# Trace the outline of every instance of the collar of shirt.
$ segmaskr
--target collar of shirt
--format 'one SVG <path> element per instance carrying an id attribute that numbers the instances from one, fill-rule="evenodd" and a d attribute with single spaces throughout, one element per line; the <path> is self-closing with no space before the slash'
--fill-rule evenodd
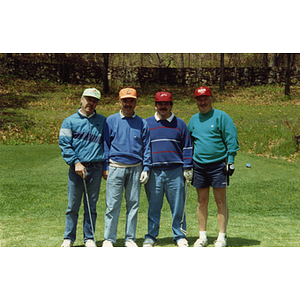
<path id="1" fill-rule="evenodd" d="M 81 115 L 87 118 L 90 118 L 94 116 L 96 112 L 95 111 L 89 116 L 88 116 L 80 111 L 80 109 L 78 110 Z"/>
<path id="2" fill-rule="evenodd" d="M 126 116 L 123 115 L 122 110 L 120 110 L 120 116 L 122 119 L 126 117 Z M 136 117 L 136 113 L 134 112 L 133 116 L 130 117 L 135 118 Z"/>
<path id="3" fill-rule="evenodd" d="M 171 112 L 171 116 L 165 120 L 169 121 L 167 122 L 172 122 L 172 121 L 175 116 L 173 112 Z M 154 116 L 156 121 L 158 121 L 156 122 L 160 121 L 160 119 L 157 113 L 157 111 Z"/>

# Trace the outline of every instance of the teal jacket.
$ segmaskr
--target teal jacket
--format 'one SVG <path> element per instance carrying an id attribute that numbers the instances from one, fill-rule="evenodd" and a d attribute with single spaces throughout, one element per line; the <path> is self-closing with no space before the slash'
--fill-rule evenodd
<path id="1" fill-rule="evenodd" d="M 61 150 L 63 158 L 68 165 L 72 166 L 79 162 L 84 162 L 88 163 L 93 162 L 102 162 L 103 166 L 103 170 L 107 170 L 109 165 L 105 163 L 105 158 L 103 140 L 103 130 L 106 119 L 107 118 L 99 114 L 95 113 L 89 117 L 87 117 L 81 114 L 78 109 L 77 113 L 74 114 L 64 120 L 61 127 L 59 137 L 59 146 Z"/>
<path id="2" fill-rule="evenodd" d="M 192 116 L 188 125 L 188 127 L 192 141 L 193 147 L 193 161 L 204 164 L 217 162 L 223 160 L 228 157 L 228 163 L 234 163 L 234 159 L 239 148 L 239 144 L 238 140 L 237 131 L 232 119 L 224 112 L 213 108 L 211 111 L 205 114 L 199 113 Z"/>

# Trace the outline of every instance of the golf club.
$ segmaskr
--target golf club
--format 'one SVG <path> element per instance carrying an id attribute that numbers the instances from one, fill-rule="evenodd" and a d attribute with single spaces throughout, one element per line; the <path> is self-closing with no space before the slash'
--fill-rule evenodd
<path id="1" fill-rule="evenodd" d="M 83 178 L 84 187 L 86 198 L 88 209 L 89 215 L 91 226 L 92 231 L 93 235 L 93 239 L 95 243 L 95 234 L 93 226 L 92 218 L 91 213 L 89 201 L 87 189 L 85 178 Z"/>
<path id="2" fill-rule="evenodd" d="M 227 239 L 227 227 L 228 217 L 228 213 L 227 196 L 227 190 L 229 183 L 229 177 L 227 168 L 225 168 L 225 172 L 226 186 L 226 194 L 225 198 L 226 196 L 225 203 L 225 236 Z M 227 161 L 228 157 L 226 160 L 226 167 L 227 165 Z"/>
<path id="3" fill-rule="evenodd" d="M 227 188 L 229 184 L 229 177 L 227 173 L 226 174 L 226 193 L 225 208 L 225 235 L 227 239 L 227 222 L 228 220 L 227 221 L 228 216 L 227 218 L 228 213 L 227 208 Z"/>
<path id="4" fill-rule="evenodd" d="M 189 233 L 181 227 L 183 227 L 183 225 L 185 214 L 185 210 L 188 193 L 189 183 L 188 181 L 187 184 L 185 196 L 184 206 L 182 218 L 180 222 L 181 225 L 180 229 L 183 234 L 186 235 Z"/>

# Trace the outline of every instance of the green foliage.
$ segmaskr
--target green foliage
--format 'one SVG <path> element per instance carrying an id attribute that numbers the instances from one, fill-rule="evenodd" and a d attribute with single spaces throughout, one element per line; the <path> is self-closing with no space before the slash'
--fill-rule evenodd
<path id="1" fill-rule="evenodd" d="M 278 85 L 268 85 L 243 88 L 239 87 L 227 87 L 224 92 L 220 92 L 217 86 L 211 87 L 214 98 L 214 107 L 223 110 L 229 114 L 235 122 L 238 132 L 241 152 L 252 153 L 269 157 L 281 157 L 293 161 L 298 160 L 299 148 L 294 140 L 295 135 L 300 134 L 300 101 L 300 88 L 295 86 L 291 87 L 291 95 L 288 99 L 284 95 L 284 86 Z M 32 144 L 57 144 L 59 131 L 63 119 L 74 113 L 80 105 L 80 99 L 82 92 L 87 86 L 65 84 L 61 85 L 45 82 L 26 81 L 18 79 L 13 80 L 9 77 L 0 77 L 1 85 L 0 103 L 2 108 L 0 112 L 0 144 L 9 145 Z M 163 90 L 168 91 L 172 94 L 174 105 L 173 110 L 176 115 L 188 123 L 191 116 L 198 112 L 193 96 L 195 87 L 169 86 L 155 84 L 142 87 L 136 86 L 138 96 L 136 112 L 144 118 L 154 114 L 154 97 L 156 92 Z M 119 111 L 118 92 L 121 86 L 112 86 L 109 94 L 103 95 L 97 108 L 98 113 L 108 116 Z M 100 90 L 102 86 L 95 86 Z"/>
<path id="2" fill-rule="evenodd" d="M 109 53 L 109 65 L 112 67 L 125 67 L 129 66 L 134 67 L 160 67 L 181 68 L 183 65 L 185 68 L 218 67 L 220 66 L 220 53 Z M 63 58 L 66 61 L 71 64 L 76 64 L 94 62 L 100 65 L 103 64 L 103 53 L 67 53 L 63 54 L 53 53 L 15 53 L 12 57 L 16 57 L 20 60 L 31 60 L 36 62 L 51 63 L 61 63 Z M 262 53 L 225 53 L 224 58 L 225 67 L 233 67 L 237 64 L 238 67 L 262 67 Z M 286 63 L 286 53 L 280 53 L 280 67 L 284 67 Z M 268 54 L 267 64 L 270 64 L 272 54 Z M 294 53 L 294 61 L 299 60 L 299 54 Z M 0 54 L 0 58 L 6 58 L 7 54 Z"/>

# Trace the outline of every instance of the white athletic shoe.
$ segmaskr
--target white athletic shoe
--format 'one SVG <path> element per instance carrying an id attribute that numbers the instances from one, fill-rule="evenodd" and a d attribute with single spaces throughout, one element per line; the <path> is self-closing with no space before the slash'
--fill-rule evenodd
<path id="1" fill-rule="evenodd" d="M 215 247 L 226 247 L 227 243 L 226 238 L 225 240 L 221 240 L 217 239 L 214 243 Z"/>
<path id="2" fill-rule="evenodd" d="M 156 244 L 156 242 L 150 238 L 146 238 L 143 244 L 143 247 L 154 247 Z"/>
<path id="3" fill-rule="evenodd" d="M 134 242 L 136 241 L 130 240 L 129 241 L 125 241 L 125 247 L 138 247 L 136 243 Z"/>
<path id="4" fill-rule="evenodd" d="M 94 241 L 90 239 L 88 239 L 85 243 L 85 247 L 97 247 Z"/>
<path id="5" fill-rule="evenodd" d="M 203 238 L 198 238 L 195 242 L 193 246 L 196 247 L 204 247 L 208 246 L 208 239 L 206 238 L 207 239 Z"/>
<path id="6" fill-rule="evenodd" d="M 177 241 L 177 246 L 180 247 L 189 247 L 188 242 L 186 239 L 183 238 Z"/>
<path id="7" fill-rule="evenodd" d="M 102 244 L 102 247 L 113 247 L 113 243 L 111 241 L 105 240 L 104 240 Z"/>
<path id="8" fill-rule="evenodd" d="M 72 240 L 65 239 L 61 246 L 62 247 L 72 247 L 73 245 L 74 244 L 70 241 Z"/>

